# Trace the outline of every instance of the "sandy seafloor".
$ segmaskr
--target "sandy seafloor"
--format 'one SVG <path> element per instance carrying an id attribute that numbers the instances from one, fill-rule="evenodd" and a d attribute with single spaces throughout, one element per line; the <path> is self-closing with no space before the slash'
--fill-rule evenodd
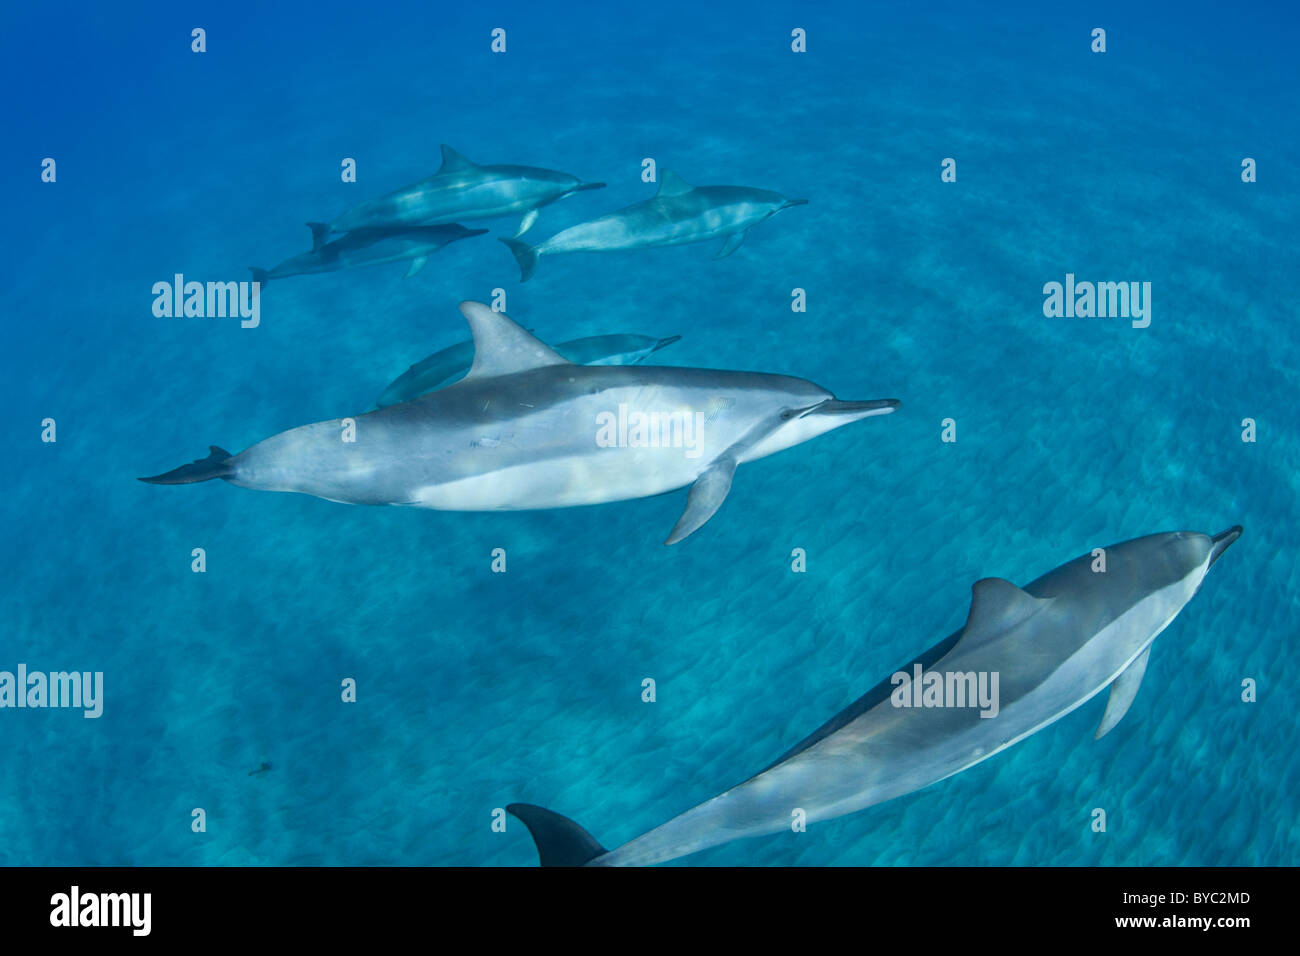
<path id="1" fill-rule="evenodd" d="M 975 769 L 910 796 L 797 833 L 737 842 L 679 862 L 706 865 L 1296 864 L 1297 860 L 1297 465 L 1295 19 L 1261 10 L 1244 19 L 1192 5 L 1137 16 L 1122 5 L 1038 6 L 990 15 L 927 3 L 924 10 L 668 5 L 618 14 L 608 5 L 463 10 L 440 3 L 270 12 L 248 4 L 95 12 L 59 5 L 5 12 L 3 73 L 13 106 L 5 163 L 2 512 L 0 668 L 103 670 L 105 713 L 0 710 L 0 864 L 532 864 L 537 857 L 521 824 L 492 833 L 491 810 L 522 799 L 572 816 L 613 847 L 747 777 L 902 663 L 962 624 L 974 580 L 997 575 L 1022 584 L 1090 548 L 1161 530 L 1247 530 L 1154 648 L 1142 691 L 1120 726 L 1094 743 L 1101 698 Z M 215 483 L 169 489 L 134 480 L 302 423 L 363 411 L 406 365 L 467 335 L 455 303 L 499 287 L 519 321 L 554 340 L 617 331 L 683 336 L 665 362 L 798 374 L 850 399 L 900 397 L 903 407 L 741 469 L 722 511 L 685 544 L 663 547 L 685 494 L 561 511 L 477 515 L 354 506 Z M 255 331 L 227 319 L 155 319 L 150 286 L 173 276 L 235 280 L 307 248 L 305 223 L 434 172 L 443 141 L 477 161 L 540 164 L 611 184 L 544 209 L 531 239 L 648 196 L 639 163 L 647 155 L 692 182 L 758 185 L 811 201 L 756 228 L 735 256 L 713 262 L 714 245 L 545 259 L 526 285 L 495 236 L 513 234 L 513 220 L 444 250 L 411 280 L 395 265 L 271 284 Z M 1044 318 L 1041 287 L 1069 272 L 1081 279 L 1152 282 L 1153 322 Z M 487 51 L 492 26 L 508 28 L 508 53 Z M 1088 31 L 1106 26 L 1110 51 L 1089 53 Z M 209 53 L 188 51 L 193 25 L 207 26 Z M 341 157 L 358 158 L 359 183 L 339 182 Z M 809 53 L 789 52 L 791 27 L 808 29 Z M 507 548 L 508 574 L 488 573 L 494 547 Z M 58 159 L 56 184 L 38 181 L 42 157 Z M 341 678 L 358 680 L 359 702 L 340 703 Z M 791 288 L 807 288 L 808 313 L 790 312 Z M 207 574 L 190 573 L 191 548 L 207 549 Z M 945 156 L 958 158 L 958 183 L 939 182 Z M 1258 160 L 1259 182 L 1240 182 L 1242 157 Z M 790 573 L 792 548 L 807 549 L 808 573 Z M 44 417 L 57 419 L 57 444 L 39 442 Z M 959 422 L 956 444 L 939 442 L 944 417 Z M 1092 808 L 1107 809 L 1107 833 L 1090 832 Z M 1239 702 L 1245 677 L 1258 681 L 1258 703 Z M 208 811 L 207 833 L 190 832 L 193 807 Z M 1244 417 L 1257 420 L 1258 442 L 1239 440 Z M 640 701 L 645 676 L 658 681 L 657 703 Z"/>

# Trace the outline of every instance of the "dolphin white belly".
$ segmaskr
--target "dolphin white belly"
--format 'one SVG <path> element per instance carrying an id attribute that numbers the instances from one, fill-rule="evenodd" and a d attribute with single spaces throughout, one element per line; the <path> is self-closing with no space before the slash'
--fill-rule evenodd
<path id="1" fill-rule="evenodd" d="M 459 479 L 415 489 L 413 504 L 441 510 L 476 511 L 558 508 L 597 504 L 652 496 L 684 487 L 698 479 L 701 467 L 677 456 L 656 455 L 643 449 L 614 449 L 607 454 L 582 454 L 511 466 L 470 478 Z"/>

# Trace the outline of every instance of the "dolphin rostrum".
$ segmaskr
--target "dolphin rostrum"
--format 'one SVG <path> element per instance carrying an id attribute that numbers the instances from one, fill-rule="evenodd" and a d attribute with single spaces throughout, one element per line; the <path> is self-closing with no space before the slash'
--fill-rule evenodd
<path id="1" fill-rule="evenodd" d="M 542 168 L 514 165 L 476 165 L 444 143 L 441 147 L 443 164 L 434 175 L 378 198 L 361 203 L 340 216 L 329 227 L 334 232 L 345 232 L 365 227 L 446 223 L 523 214 L 517 235 L 523 235 L 536 221 L 540 208 L 580 191 L 605 187 L 603 183 L 586 183 L 569 174 Z"/>
<path id="2" fill-rule="evenodd" d="M 458 224 L 426 226 L 375 227 L 354 230 L 333 241 L 324 241 L 330 229 L 326 224 L 308 223 L 313 233 L 313 249 L 284 261 L 269 271 L 250 266 L 254 280 L 265 286 L 270 280 L 299 275 L 321 273 L 398 261 L 412 261 L 404 276 L 409 277 L 423 269 L 429 256 L 454 241 L 486 233 L 487 229 L 470 229 Z"/>
<path id="3" fill-rule="evenodd" d="M 702 526 L 724 502 L 737 465 L 770 455 L 853 421 L 894 411 L 898 400 L 842 401 L 808 380 L 772 374 L 651 366 L 585 366 L 571 363 L 506 316 L 480 303 L 461 303 L 475 342 L 474 363 L 465 379 L 417 399 L 356 416 L 298 427 L 266 439 L 235 455 L 211 445 L 209 457 L 142 481 L 159 484 L 185 484 L 219 478 L 246 488 L 305 493 L 343 503 L 407 505 L 441 510 L 482 511 L 557 508 L 647 497 L 691 485 L 685 509 L 665 543 L 675 544 Z"/>
<path id="4" fill-rule="evenodd" d="M 1096 736 L 1103 736 L 1123 717 L 1136 695 L 1152 643 L 1198 590 L 1209 568 L 1242 533 L 1239 525 L 1213 536 L 1192 532 L 1159 533 L 1107 547 L 1100 566 L 1095 551 L 1054 569 L 1022 589 L 1001 578 L 976 581 L 965 626 L 894 673 L 755 776 L 611 851 L 606 849 L 574 822 L 540 807 L 518 803 L 505 808 L 524 822 L 536 842 L 542 865 L 648 865 L 677 858 L 737 839 L 785 830 L 801 810 L 807 822 L 828 820 L 916 791 L 977 764 L 1066 715 L 1109 686 L 1110 696 Z"/>
<path id="5" fill-rule="evenodd" d="M 725 239 L 714 259 L 730 255 L 742 244 L 748 229 L 787 208 L 808 203 L 803 199 L 790 199 L 771 191 L 747 187 L 721 186 L 693 187 L 672 171 L 662 170 L 657 195 L 596 219 L 570 227 L 533 247 L 516 239 L 502 239 L 514 255 L 521 270 L 521 281 L 527 281 L 536 269 L 538 257 L 544 254 L 609 251 L 682 244 L 703 241 L 717 237 Z"/>
<path id="6" fill-rule="evenodd" d="M 376 403 L 379 408 L 411 400 L 461 378 L 470 369 L 474 354 L 474 342 L 467 340 L 434 353 L 417 363 L 388 385 Z M 586 365 L 636 365 L 649 355 L 679 340 L 680 336 L 662 338 L 626 333 L 593 336 L 566 341 L 553 346 L 555 351 L 571 362 Z"/>

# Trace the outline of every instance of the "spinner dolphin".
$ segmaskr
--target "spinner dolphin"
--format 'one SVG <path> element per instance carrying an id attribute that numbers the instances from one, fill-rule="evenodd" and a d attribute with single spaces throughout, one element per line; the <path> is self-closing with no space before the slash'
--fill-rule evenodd
<path id="1" fill-rule="evenodd" d="M 738 465 L 762 458 L 854 421 L 893 412 L 898 400 L 842 401 L 809 380 L 774 374 L 656 366 L 586 366 L 573 364 L 506 316 L 478 302 L 460 305 L 472 331 L 476 351 L 469 374 L 454 384 L 416 399 L 352 417 L 306 425 L 274 435 L 235 455 L 211 445 L 209 457 L 141 481 L 157 484 L 187 484 L 219 478 L 245 488 L 304 493 L 343 503 L 403 505 L 454 511 L 490 511 L 558 508 L 648 497 L 690 486 L 685 509 L 665 543 L 677 543 L 707 522 L 725 500 Z"/>
<path id="2" fill-rule="evenodd" d="M 732 186 L 692 186 L 671 170 L 662 171 L 657 195 L 599 218 L 567 228 L 534 247 L 516 239 L 502 239 L 514 255 L 521 271 L 521 281 L 527 281 L 534 273 L 540 256 L 560 253 L 613 251 L 684 244 L 721 238 L 725 241 L 713 258 L 727 257 L 740 247 L 749 229 L 785 209 L 808 203 L 802 199 L 790 199 L 770 190 Z"/>
<path id="3" fill-rule="evenodd" d="M 542 865 L 647 865 L 670 860 L 738 839 L 788 829 L 795 809 L 802 809 L 808 823 L 833 819 L 918 790 L 979 763 L 1063 717 L 1109 686 L 1109 700 L 1095 736 L 1101 737 L 1117 724 L 1132 704 L 1145 671 L 1151 644 L 1198 591 L 1209 569 L 1241 534 L 1239 525 L 1214 536 L 1191 532 L 1158 533 L 1105 548 L 1105 572 L 1095 572 L 1092 552 L 1059 567 L 1022 588 L 998 577 L 976 581 L 965 627 L 904 666 L 750 779 L 610 851 L 573 821 L 533 804 L 513 804 L 505 808 L 525 823 L 536 843 Z M 997 698 L 990 707 L 974 706 L 980 675 L 996 676 Z"/>

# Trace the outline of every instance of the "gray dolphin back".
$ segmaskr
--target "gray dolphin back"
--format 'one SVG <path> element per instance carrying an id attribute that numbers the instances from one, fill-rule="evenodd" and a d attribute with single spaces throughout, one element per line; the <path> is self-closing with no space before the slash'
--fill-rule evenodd
<path id="1" fill-rule="evenodd" d="M 467 372 L 473 362 L 474 348 L 472 340 L 467 340 L 435 352 L 417 363 L 388 385 L 376 403 L 381 408 L 407 401 L 447 384 L 457 377 Z"/>
<path id="2" fill-rule="evenodd" d="M 431 354 L 414 365 L 388 385 L 375 404 L 381 408 L 408 401 L 450 384 L 467 373 L 474 359 L 474 345 L 471 339 Z M 575 364 L 609 364 L 618 365 L 637 364 L 647 355 L 680 340 L 680 335 L 659 339 L 649 336 L 626 333 L 591 336 L 560 343 L 553 348 L 564 357 Z"/>

